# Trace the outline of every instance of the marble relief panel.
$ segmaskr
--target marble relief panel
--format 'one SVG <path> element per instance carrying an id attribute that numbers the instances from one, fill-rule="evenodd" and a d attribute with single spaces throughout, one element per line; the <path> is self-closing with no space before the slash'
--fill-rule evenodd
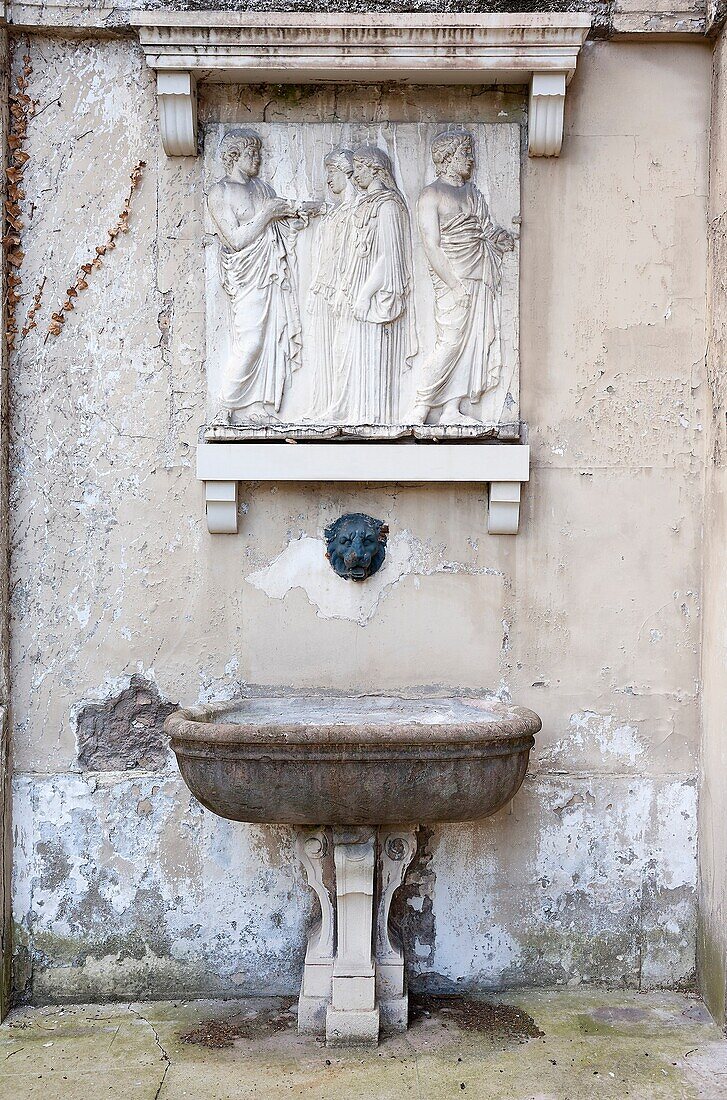
<path id="1" fill-rule="evenodd" d="M 207 128 L 205 145 L 208 433 L 213 437 L 278 433 L 333 434 L 348 426 L 355 434 L 397 436 L 403 426 L 417 427 L 417 434 L 514 436 L 519 421 L 518 312 L 520 129 L 513 124 L 270 124 L 247 127 L 223 124 Z"/>

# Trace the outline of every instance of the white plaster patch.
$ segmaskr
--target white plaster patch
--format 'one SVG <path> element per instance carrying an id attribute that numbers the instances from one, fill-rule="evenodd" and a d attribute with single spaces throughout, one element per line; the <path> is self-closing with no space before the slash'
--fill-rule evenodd
<path id="1" fill-rule="evenodd" d="M 304 535 L 290 542 L 286 548 L 265 567 L 247 576 L 247 581 L 273 599 L 284 599 L 294 588 L 303 590 L 321 619 L 338 618 L 366 626 L 374 617 L 381 603 L 406 576 L 411 576 L 415 587 L 419 586 L 419 577 L 439 574 L 491 576 L 507 583 L 505 574 L 500 570 L 487 566 L 478 566 L 444 558 L 442 546 L 438 554 L 426 548 L 409 530 L 403 530 L 388 540 L 386 558 L 380 570 L 364 582 L 344 581 L 334 573 L 325 557 L 326 547 L 323 538 Z M 503 622 L 503 628 L 507 636 L 507 624 Z"/>
<path id="2" fill-rule="evenodd" d="M 424 572 L 420 552 L 409 532 L 403 531 L 389 540 L 385 561 L 379 571 L 364 582 L 345 581 L 336 575 L 325 557 L 326 547 L 324 540 L 305 535 L 293 541 L 266 567 L 249 575 L 245 580 L 274 599 L 284 599 L 292 589 L 302 588 L 322 619 L 336 618 L 352 621 L 364 626 L 373 618 L 381 602 L 407 574 Z"/>
<path id="3" fill-rule="evenodd" d="M 233 656 L 226 662 L 222 675 L 217 674 L 205 666 L 198 670 L 199 685 L 197 699 L 197 703 L 202 705 L 230 701 L 239 697 L 244 694 L 245 684 L 238 674 L 239 664 L 237 657 Z"/>
<path id="4" fill-rule="evenodd" d="M 656 799 L 656 835 L 651 844 L 650 856 L 658 870 L 659 885 L 668 890 L 675 890 L 685 887 L 692 889 L 696 886 L 697 878 L 696 843 L 697 793 L 695 783 L 677 779 L 668 783 L 658 791 Z"/>
<path id="5" fill-rule="evenodd" d="M 550 761 L 566 758 L 572 763 L 575 756 L 588 756 L 596 747 L 603 757 L 610 757 L 633 766 L 646 750 L 635 726 L 625 722 L 620 722 L 612 715 L 585 711 L 571 714 L 567 735 L 555 742 L 543 752 L 543 759 Z"/>

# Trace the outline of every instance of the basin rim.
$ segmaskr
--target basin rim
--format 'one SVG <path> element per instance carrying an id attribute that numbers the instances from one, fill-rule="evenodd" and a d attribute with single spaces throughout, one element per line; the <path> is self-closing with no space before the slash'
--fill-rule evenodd
<path id="1" fill-rule="evenodd" d="M 533 710 L 499 702 L 462 697 L 429 698 L 425 701 L 446 703 L 451 699 L 472 703 L 472 718 L 427 722 L 413 718 L 390 721 L 356 721 L 307 724 L 303 721 L 224 721 L 225 714 L 239 710 L 248 699 L 239 699 L 220 704 L 180 708 L 166 718 L 165 728 L 171 739 L 171 749 L 183 751 L 213 745 L 218 748 L 291 746 L 296 745 L 319 749 L 326 757 L 338 746 L 349 750 L 356 746 L 367 756 L 370 750 L 398 748 L 453 749 L 457 746 L 495 750 L 499 747 L 514 752 L 531 747 L 542 725 L 540 717 Z M 477 716 L 478 702 L 485 704 L 487 717 Z M 306 701 L 325 697 L 308 695 Z M 340 698 L 332 698 L 331 703 L 341 702 Z"/>

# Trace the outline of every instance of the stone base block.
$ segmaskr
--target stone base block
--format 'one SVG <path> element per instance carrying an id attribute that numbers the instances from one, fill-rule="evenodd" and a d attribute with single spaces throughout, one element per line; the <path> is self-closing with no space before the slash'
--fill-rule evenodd
<path id="1" fill-rule="evenodd" d="M 297 1025 L 299 1034 L 305 1034 L 323 1036 L 326 1030 L 326 1015 L 330 1002 L 329 997 L 310 997 L 301 993 L 298 1002 L 298 1010 Z"/>
<path id="2" fill-rule="evenodd" d="M 358 975 L 342 974 L 334 972 L 332 986 L 332 1005 L 334 1009 L 344 1011 L 370 1011 L 374 1009 L 376 1001 L 376 985 L 375 974 L 372 968 L 370 975 Z"/>
<path id="3" fill-rule="evenodd" d="M 307 997 L 331 999 L 332 980 L 334 960 L 310 960 L 306 958 L 304 969 L 304 975 L 301 994 Z"/>
<path id="4" fill-rule="evenodd" d="M 375 1008 L 371 1011 L 339 1011 L 329 1006 L 326 1016 L 326 1043 L 330 1046 L 359 1046 L 376 1047 L 378 1043 L 380 1020 L 379 1007 Z"/>
<path id="5" fill-rule="evenodd" d="M 387 1033 L 396 1033 L 405 1032 L 408 1027 L 408 995 L 397 998 L 382 999 L 380 1003 L 380 1021 L 382 1030 Z"/>
<path id="6" fill-rule="evenodd" d="M 403 957 L 393 960 L 376 958 L 376 986 L 377 998 L 381 1001 L 386 998 L 400 998 L 405 994 L 406 988 L 404 961 Z"/>

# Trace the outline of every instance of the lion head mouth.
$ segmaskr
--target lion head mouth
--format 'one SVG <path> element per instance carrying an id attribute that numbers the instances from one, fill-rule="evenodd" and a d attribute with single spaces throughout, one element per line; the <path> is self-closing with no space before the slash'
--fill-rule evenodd
<path id="1" fill-rule="evenodd" d="M 355 581 L 363 581 L 379 570 L 384 561 L 388 527 L 381 521 L 360 513 L 342 515 L 325 530 L 327 557 L 338 576 Z"/>

